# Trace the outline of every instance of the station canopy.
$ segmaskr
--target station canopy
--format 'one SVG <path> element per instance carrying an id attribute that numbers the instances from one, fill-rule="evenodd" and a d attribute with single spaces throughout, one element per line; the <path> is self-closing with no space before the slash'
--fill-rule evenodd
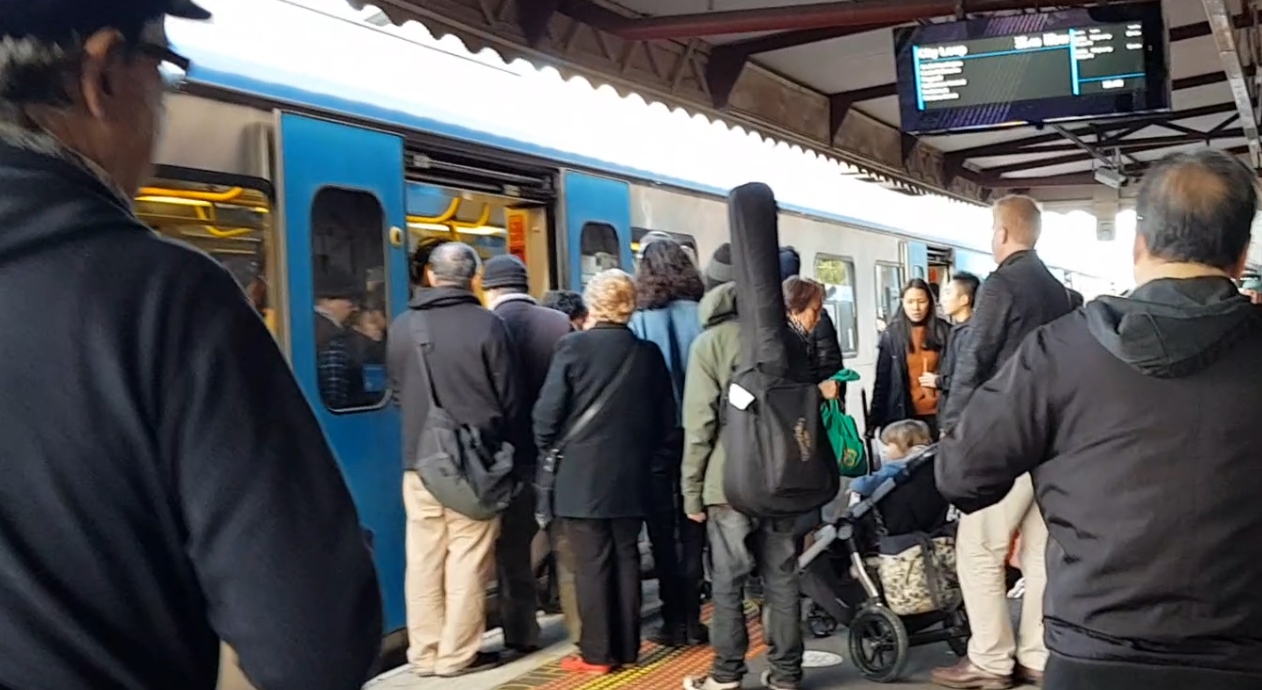
<path id="1" fill-rule="evenodd" d="M 901 132 L 892 31 L 897 27 L 978 17 L 1130 3 L 1135 0 L 857 0 L 826 2 L 806 0 L 346 0 L 354 7 L 377 6 L 386 22 L 420 21 L 437 36 L 453 33 L 475 51 L 491 46 L 507 60 L 521 58 L 655 101 L 711 117 L 856 164 L 876 182 L 918 193 L 943 193 L 980 203 L 1014 190 L 1084 210 L 1101 199 L 1129 197 L 1133 184 L 1117 193 L 1097 183 L 1096 170 L 1106 167 L 1133 181 L 1153 162 L 1169 152 L 1210 146 L 1248 157 L 1251 138 L 1256 146 L 1256 68 L 1262 49 L 1257 28 L 1258 0 L 1163 0 L 1168 35 L 1173 112 L 1051 127 L 1017 127 L 988 132 L 916 137 Z"/>

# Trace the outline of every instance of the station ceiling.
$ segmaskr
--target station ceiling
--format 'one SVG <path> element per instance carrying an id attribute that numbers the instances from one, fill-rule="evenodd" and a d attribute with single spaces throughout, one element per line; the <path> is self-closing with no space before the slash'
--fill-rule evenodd
<path id="1" fill-rule="evenodd" d="M 916 137 L 901 132 L 896 89 L 892 29 L 903 25 L 953 20 L 958 17 L 1125 3 L 1131 0 L 664 0 L 346 0 L 355 7 L 374 5 L 396 24 L 418 19 L 437 35 L 453 33 L 475 51 L 490 46 L 507 59 L 522 58 L 675 107 L 703 114 L 854 163 L 868 180 L 912 194 L 941 193 L 984 202 L 1003 192 L 1023 191 L 1049 201 L 1083 201 L 1117 194 L 1094 181 L 1094 168 L 1118 164 L 1127 175 L 1138 176 L 1153 161 L 1170 152 L 1210 146 L 1250 157 L 1249 141 L 1257 137 L 1256 65 L 1262 61 L 1259 0 L 1162 0 L 1169 31 L 1173 113 L 1037 129 L 1025 126 L 995 132 Z"/>

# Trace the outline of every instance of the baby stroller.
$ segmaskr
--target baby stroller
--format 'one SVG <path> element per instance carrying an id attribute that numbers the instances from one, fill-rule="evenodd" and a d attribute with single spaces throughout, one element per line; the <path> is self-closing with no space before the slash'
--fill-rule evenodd
<path id="1" fill-rule="evenodd" d="M 966 654 L 970 632 L 955 572 L 954 536 L 956 524 L 948 518 L 952 508 L 937 490 L 933 466 L 938 450 L 932 445 L 908 463 L 898 474 L 880 484 L 870 497 L 851 506 L 835 523 L 817 530 L 814 545 L 799 558 L 801 589 L 811 603 L 810 623 L 814 632 L 831 634 L 839 623 L 849 628 L 849 650 L 852 659 L 865 678 L 882 683 L 900 680 L 912 647 L 945 641 L 961 657 Z"/>

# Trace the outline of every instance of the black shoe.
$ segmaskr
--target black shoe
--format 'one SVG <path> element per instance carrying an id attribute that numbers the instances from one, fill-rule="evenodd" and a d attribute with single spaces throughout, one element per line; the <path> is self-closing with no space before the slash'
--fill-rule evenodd
<path id="1" fill-rule="evenodd" d="M 687 625 L 686 642 L 688 646 L 704 646 L 709 644 L 710 640 L 708 627 L 699 622 Z"/>
<path id="2" fill-rule="evenodd" d="M 470 664 L 459 670 L 452 672 L 436 674 L 442 678 L 454 678 L 489 670 L 499 667 L 501 664 L 501 658 L 499 654 L 487 652 L 478 652 L 470 663 Z"/>
<path id="3" fill-rule="evenodd" d="M 652 630 L 646 635 L 646 639 L 650 642 L 659 646 L 669 648 L 677 648 L 686 646 L 686 637 L 683 630 L 679 627 L 663 625 Z"/>

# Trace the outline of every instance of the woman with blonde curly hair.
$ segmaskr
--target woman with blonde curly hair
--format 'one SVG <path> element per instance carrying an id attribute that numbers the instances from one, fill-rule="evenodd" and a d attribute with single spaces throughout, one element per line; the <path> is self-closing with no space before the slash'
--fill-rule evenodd
<path id="1" fill-rule="evenodd" d="M 589 311 L 587 330 L 561 338 L 534 413 L 534 435 L 539 452 L 556 456 L 552 503 L 546 511 L 555 517 L 570 546 L 581 627 L 578 656 L 563 661 L 566 671 L 603 674 L 636 663 L 640 642 L 640 561 L 638 541 L 646 513 L 651 474 L 671 458 L 669 440 L 676 423 L 675 400 L 670 375 L 659 347 L 636 337 L 627 325 L 637 305 L 636 285 L 628 274 L 614 268 L 593 276 L 583 295 Z M 595 406 L 595 414 L 576 427 L 576 422 Z"/>

